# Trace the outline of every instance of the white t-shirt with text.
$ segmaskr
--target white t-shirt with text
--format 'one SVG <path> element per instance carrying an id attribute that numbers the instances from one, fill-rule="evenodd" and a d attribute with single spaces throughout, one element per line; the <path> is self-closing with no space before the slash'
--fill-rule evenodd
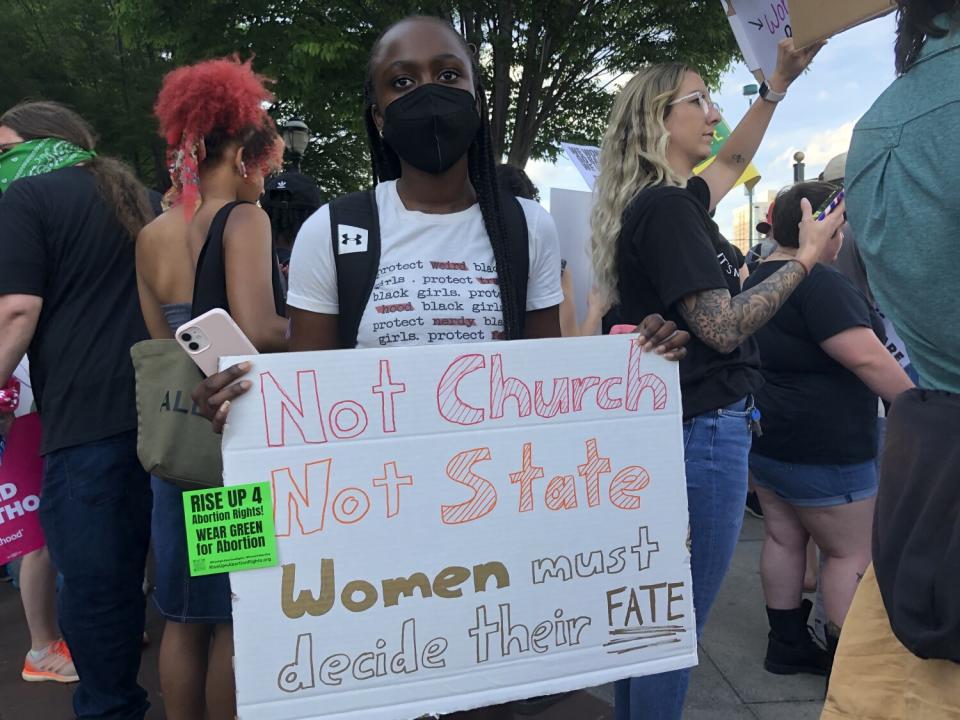
<path id="1" fill-rule="evenodd" d="M 479 205 L 451 214 L 430 214 L 406 209 L 397 193 L 395 181 L 379 183 L 376 192 L 381 238 L 381 259 L 375 285 L 360 323 L 357 347 L 370 347 L 489 341 L 503 338 L 502 310 L 493 251 L 485 229 Z M 326 314 L 339 314 L 336 269 L 331 238 L 329 207 L 325 205 L 307 219 L 299 232 L 291 255 L 287 304 L 298 309 Z M 537 203 L 520 198 L 527 224 L 529 243 L 529 273 L 526 309 L 531 311 L 559 305 L 563 299 L 560 278 L 561 267 L 558 238 L 552 217 Z M 366 238 L 355 229 L 343 227 L 340 252 L 366 252 Z"/>

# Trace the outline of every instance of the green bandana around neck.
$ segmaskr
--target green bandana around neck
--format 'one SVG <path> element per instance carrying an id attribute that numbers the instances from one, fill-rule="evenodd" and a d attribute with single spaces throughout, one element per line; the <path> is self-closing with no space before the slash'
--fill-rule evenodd
<path id="1" fill-rule="evenodd" d="M 58 138 L 43 138 L 26 141 L 0 153 L 0 192 L 6 192 L 10 184 L 18 179 L 42 174 L 92 160 L 97 154 Z"/>

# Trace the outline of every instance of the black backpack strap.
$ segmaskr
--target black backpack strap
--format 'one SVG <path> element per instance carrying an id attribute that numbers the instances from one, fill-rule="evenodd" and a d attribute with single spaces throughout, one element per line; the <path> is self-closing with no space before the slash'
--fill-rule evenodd
<path id="1" fill-rule="evenodd" d="M 524 334 L 529 273 L 529 243 L 528 230 L 525 213 L 519 200 L 508 192 L 502 190 L 500 200 L 501 210 L 509 243 L 511 266 L 514 276 L 514 283 L 519 306 L 516 310 L 519 323 L 519 337 L 510 339 L 523 339 Z"/>
<path id="2" fill-rule="evenodd" d="M 198 259 L 195 274 L 192 305 L 192 317 L 196 317 L 214 308 L 221 308 L 229 312 L 226 285 L 223 237 L 226 224 L 233 209 L 245 201 L 232 201 L 223 206 L 216 214 L 212 221 Z"/>
<path id="3" fill-rule="evenodd" d="M 339 314 L 338 318 L 340 347 L 345 349 L 356 348 L 358 332 L 364 311 L 372 293 L 380 263 L 381 244 L 378 212 L 374 187 L 368 191 L 356 192 L 335 199 L 329 205 L 332 243 L 337 276 Z"/>

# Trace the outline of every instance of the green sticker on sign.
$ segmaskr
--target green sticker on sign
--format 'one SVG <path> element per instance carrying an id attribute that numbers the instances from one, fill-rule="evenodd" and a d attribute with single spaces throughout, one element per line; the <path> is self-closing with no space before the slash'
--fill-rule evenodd
<path id="1" fill-rule="evenodd" d="M 190 576 L 197 576 L 272 567 L 278 564 L 270 482 L 257 483 L 184 492 L 183 497 Z"/>

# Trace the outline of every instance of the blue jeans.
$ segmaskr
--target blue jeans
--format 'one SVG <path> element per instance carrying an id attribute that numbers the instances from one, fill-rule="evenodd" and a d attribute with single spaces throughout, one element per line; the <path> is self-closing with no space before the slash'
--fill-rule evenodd
<path id="1" fill-rule="evenodd" d="M 73 697 L 74 713 L 79 719 L 142 720 L 149 706 L 146 693 L 138 684 L 145 605 L 142 584 L 149 539 L 152 496 L 147 473 L 142 469 L 136 454 L 136 431 L 131 431 L 102 440 L 51 452 L 46 457 L 39 514 L 52 560 L 64 578 L 57 602 L 60 626 L 81 680 Z"/>
<path id="2" fill-rule="evenodd" d="M 754 485 L 769 490 L 791 505 L 798 507 L 830 507 L 862 501 L 875 496 L 878 488 L 878 459 L 873 459 L 859 463 L 835 464 L 810 464 L 786 462 L 751 452 L 750 463 Z"/>
<path id="3" fill-rule="evenodd" d="M 684 423 L 684 448 L 691 540 L 691 566 L 697 635 L 699 639 L 736 547 L 742 524 L 747 488 L 748 458 L 752 437 L 747 422 L 752 403 L 742 400 L 725 408 L 699 415 Z M 616 682 L 616 720 L 680 720 L 690 675 L 689 668 Z"/>

